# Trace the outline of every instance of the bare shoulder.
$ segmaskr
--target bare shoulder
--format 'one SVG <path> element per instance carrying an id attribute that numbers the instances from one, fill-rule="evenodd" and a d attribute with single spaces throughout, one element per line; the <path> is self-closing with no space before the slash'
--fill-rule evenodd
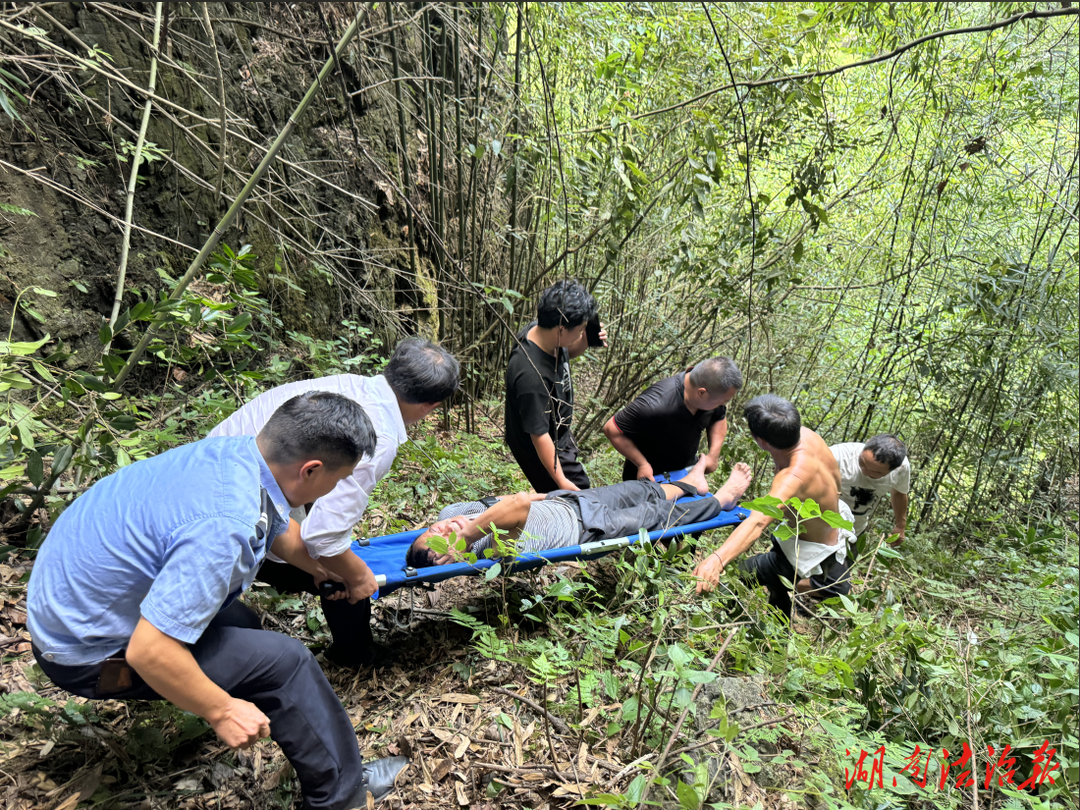
<path id="1" fill-rule="evenodd" d="M 807 478 L 807 471 L 800 469 L 799 464 L 779 470 L 775 475 L 770 490 L 770 495 L 785 500 L 798 495 L 805 489 Z"/>

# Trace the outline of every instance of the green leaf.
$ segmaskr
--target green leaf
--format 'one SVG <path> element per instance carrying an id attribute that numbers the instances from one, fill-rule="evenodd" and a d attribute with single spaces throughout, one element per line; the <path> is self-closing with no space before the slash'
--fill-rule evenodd
<path id="1" fill-rule="evenodd" d="M 691 654 L 685 650 L 677 643 L 671 643 L 667 649 L 667 656 L 677 670 L 681 670 L 684 666 L 692 660 Z"/>
<path id="2" fill-rule="evenodd" d="M 104 393 L 110 389 L 100 378 L 83 371 L 76 371 L 73 375 L 87 390 L 99 393 Z"/>
<path id="3" fill-rule="evenodd" d="M 794 247 L 792 255 L 792 260 L 794 264 L 798 264 L 804 256 L 804 247 L 803 242 L 801 239 Z"/>
<path id="4" fill-rule="evenodd" d="M 610 794 L 597 794 L 588 798 L 578 800 L 577 804 L 589 806 L 617 806 L 621 804 L 623 800 L 622 795 Z"/>
<path id="5" fill-rule="evenodd" d="M 110 377 L 114 377 L 120 372 L 124 365 L 124 360 L 120 357 L 110 354 L 106 354 L 101 356 L 101 363 L 104 370 Z"/>
<path id="6" fill-rule="evenodd" d="M 51 290 L 35 286 L 31 288 L 33 292 L 43 296 L 48 297 L 54 298 L 58 296 L 56 292 Z"/>
<path id="7" fill-rule="evenodd" d="M 11 104 L 5 92 L 0 89 L 0 107 L 8 116 L 13 121 L 22 121 L 21 117 L 18 112 Z M 20 209 L 10 213 L 18 213 L 24 215 L 31 215 L 33 212 L 24 213 L 27 209 Z M 4 205 L 5 210 L 8 207 Z"/>
<path id="8" fill-rule="evenodd" d="M 741 507 L 752 511 L 756 511 L 773 518 L 778 519 L 783 519 L 784 515 L 778 506 L 782 504 L 782 500 L 773 496 L 766 495 L 740 504 Z"/>
<path id="9" fill-rule="evenodd" d="M 0 381 L 4 382 L 3 390 L 10 388 L 14 388 L 22 390 L 28 390 L 34 387 L 33 383 L 20 373 L 11 371 L 0 374 Z"/>
<path id="10" fill-rule="evenodd" d="M 36 487 L 40 487 L 44 478 L 43 461 L 39 453 L 35 450 L 28 450 L 26 454 L 27 458 L 26 474 L 31 483 Z"/>
<path id="11" fill-rule="evenodd" d="M 684 810 L 698 810 L 701 806 L 701 799 L 694 787 L 679 779 L 676 789 L 676 796 L 679 802 L 680 807 Z"/>
<path id="12" fill-rule="evenodd" d="M 229 334 L 236 334 L 243 331 L 251 322 L 253 318 L 252 313 L 244 313 L 239 315 L 231 321 L 226 330 Z"/>
<path id="13" fill-rule="evenodd" d="M 19 422 L 16 428 L 19 438 L 24 448 L 30 450 L 34 449 L 34 438 L 32 433 L 28 426 L 23 422 Z"/>
<path id="14" fill-rule="evenodd" d="M 99 343 L 103 346 L 105 346 L 112 342 L 112 329 L 106 321 L 99 329 Z"/>
<path id="15" fill-rule="evenodd" d="M 65 380 L 63 384 L 66 389 L 76 396 L 83 396 L 86 392 L 85 388 L 74 379 L 69 377 L 69 378 Z"/>
<path id="16" fill-rule="evenodd" d="M 108 420 L 110 425 L 116 430 L 125 432 L 133 430 L 137 427 L 137 421 L 134 416 L 127 414 L 122 414 L 117 416 L 113 417 Z"/>
<path id="17" fill-rule="evenodd" d="M 485 580 L 490 581 L 496 578 L 501 573 L 502 567 L 500 562 L 497 562 L 485 571 Z"/>
<path id="18" fill-rule="evenodd" d="M 805 499 L 798 508 L 798 513 L 801 518 L 808 519 L 819 517 L 822 515 L 821 509 L 816 502 L 811 499 Z"/>
<path id="19" fill-rule="evenodd" d="M 31 361 L 35 371 L 42 379 L 49 383 L 55 383 L 56 380 L 47 367 L 35 361 Z"/>
<path id="20" fill-rule="evenodd" d="M 647 784 L 647 777 L 643 774 L 639 774 L 628 786 L 626 792 L 626 796 L 630 801 L 631 804 L 636 804 L 640 802 L 645 788 Z"/>
<path id="21" fill-rule="evenodd" d="M 46 334 L 41 340 L 34 342 L 14 342 L 0 341 L 0 354 L 7 354 L 24 356 L 32 354 L 42 347 L 50 338 L 50 334 Z"/>
<path id="22" fill-rule="evenodd" d="M 786 523 L 778 525 L 773 529 L 773 533 L 777 540 L 782 542 L 795 536 L 796 532 L 788 525 Z"/>
<path id="23" fill-rule="evenodd" d="M 839 514 L 826 509 L 821 515 L 821 519 L 831 527 L 840 529 L 851 530 L 854 524 L 852 522 L 845 519 Z"/>
<path id="24" fill-rule="evenodd" d="M 714 681 L 719 677 L 719 673 L 694 670 L 685 670 L 682 674 L 684 679 L 688 682 L 697 685 L 697 684 L 710 683 Z"/>
<path id="25" fill-rule="evenodd" d="M 807 24 L 814 20 L 817 15 L 817 11 L 811 8 L 807 8 L 797 13 L 797 18 L 802 24 Z"/>
<path id="26" fill-rule="evenodd" d="M 57 451 L 54 455 L 52 463 L 52 475 L 57 476 L 68 468 L 74 455 L 74 447 L 71 445 L 65 445 Z"/>

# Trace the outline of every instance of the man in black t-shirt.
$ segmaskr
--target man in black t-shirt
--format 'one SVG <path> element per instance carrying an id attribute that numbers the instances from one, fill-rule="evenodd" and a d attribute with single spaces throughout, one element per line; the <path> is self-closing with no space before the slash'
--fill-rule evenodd
<path id="1" fill-rule="evenodd" d="M 538 493 L 548 493 L 557 489 L 576 490 L 589 488 L 591 482 L 577 458 L 578 450 L 571 432 L 574 402 L 569 360 L 582 354 L 587 348 L 586 323 L 598 313 L 595 299 L 576 280 L 564 280 L 552 285 L 541 294 L 536 321 L 528 325 L 517 337 L 517 344 L 511 354 L 506 374 L 505 437 L 507 444 L 529 482 Z"/>
<path id="2" fill-rule="evenodd" d="M 652 479 L 655 475 L 685 468 L 693 464 L 697 458 L 702 433 L 707 433 L 708 443 L 706 474 L 715 471 L 719 463 L 719 455 L 727 432 L 726 407 L 743 383 L 740 371 L 731 358 L 715 357 L 701 362 L 682 373 L 658 381 L 608 421 L 602 429 L 617 451 L 624 456 L 623 480 Z"/>

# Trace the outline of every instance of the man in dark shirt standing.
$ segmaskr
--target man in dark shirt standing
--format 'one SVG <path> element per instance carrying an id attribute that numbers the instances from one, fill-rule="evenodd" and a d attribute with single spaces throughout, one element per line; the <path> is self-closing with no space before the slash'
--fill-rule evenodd
<path id="1" fill-rule="evenodd" d="M 573 491 L 591 487 L 588 476 L 577 458 L 578 450 L 571 432 L 574 402 L 569 360 L 583 354 L 587 347 L 586 324 L 597 315 L 596 300 L 577 280 L 562 280 L 544 290 L 538 304 L 537 319 L 518 334 L 517 344 L 511 354 L 506 374 L 505 439 L 518 464 L 536 492 L 545 493 L 560 489 Z"/>
<path id="2" fill-rule="evenodd" d="M 617 451 L 624 456 L 623 480 L 653 479 L 654 475 L 690 467 L 697 460 L 701 436 L 704 431 L 708 438 L 706 474 L 717 470 L 721 449 L 727 432 L 726 407 L 744 382 L 734 361 L 726 357 L 715 357 L 703 361 L 684 372 L 658 381 L 608 421 L 602 429 Z"/>

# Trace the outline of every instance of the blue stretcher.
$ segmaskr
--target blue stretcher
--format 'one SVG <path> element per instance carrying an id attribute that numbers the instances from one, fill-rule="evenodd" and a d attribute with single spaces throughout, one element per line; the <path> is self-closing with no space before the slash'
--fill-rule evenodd
<path id="1" fill-rule="evenodd" d="M 435 583 L 459 576 L 478 576 L 497 563 L 502 561 L 504 572 L 529 570 L 551 563 L 579 560 L 591 560 L 640 542 L 646 537 L 644 533 L 632 536 L 595 541 L 584 544 L 536 552 L 525 552 L 512 560 L 478 559 L 476 563 L 463 562 L 415 569 L 404 565 L 406 552 L 410 544 L 427 529 L 414 530 L 354 541 L 351 548 L 371 569 L 380 588 L 372 598 L 388 595 L 401 588 L 422 586 L 426 583 Z M 672 527 L 652 532 L 646 535 L 650 542 L 697 533 L 739 523 L 750 514 L 748 510 L 737 507 L 708 521 Z M 677 480 L 685 475 L 685 471 L 678 471 L 655 477 L 658 482 Z M 712 496 L 687 496 L 678 500 L 682 502 Z"/>

